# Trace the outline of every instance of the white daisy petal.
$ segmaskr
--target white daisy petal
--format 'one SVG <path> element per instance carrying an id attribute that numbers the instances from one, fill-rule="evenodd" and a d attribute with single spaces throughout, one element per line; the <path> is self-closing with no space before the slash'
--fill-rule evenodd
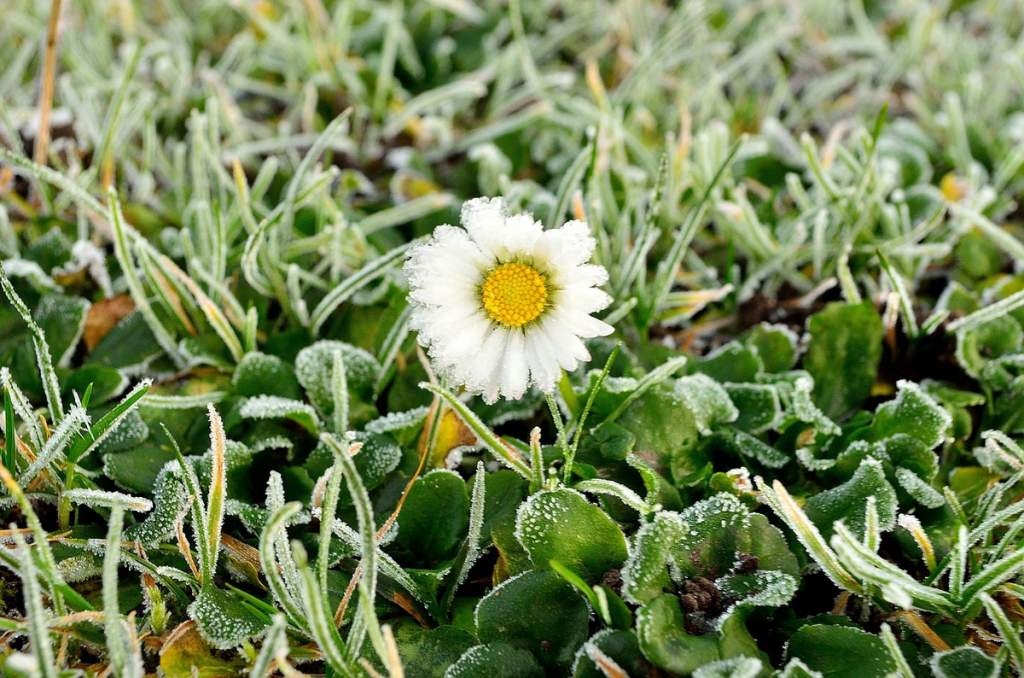
<path id="1" fill-rule="evenodd" d="M 507 399 L 520 399 L 527 389 L 529 378 L 529 370 L 525 352 L 523 331 L 514 330 L 509 332 L 508 341 L 500 364 L 501 380 L 501 392 Z"/>
<path id="2" fill-rule="evenodd" d="M 559 292 L 560 304 L 584 313 L 593 313 L 604 309 L 611 303 L 612 299 L 608 294 L 601 290 L 596 288 L 571 286 Z"/>
<path id="3" fill-rule="evenodd" d="M 464 203 L 461 212 L 461 222 L 476 245 L 485 253 L 492 256 L 501 246 L 505 224 L 504 203 L 501 198 L 478 198 Z"/>
<path id="4" fill-rule="evenodd" d="M 501 260 L 513 259 L 517 254 L 532 251 L 534 244 L 543 233 L 543 226 L 530 215 L 526 214 L 522 214 L 507 217 L 499 237 L 496 253 Z"/>
<path id="5" fill-rule="evenodd" d="M 519 400 L 532 385 L 548 393 L 555 388 L 562 370 L 573 370 L 591 359 L 583 340 L 612 333 L 613 327 L 591 315 L 607 307 L 613 299 L 599 288 L 609 280 L 605 268 L 588 263 L 597 243 L 585 223 L 574 221 L 547 231 L 530 214 L 506 215 L 501 198 L 483 198 L 466 202 L 461 213 L 462 228 L 443 226 L 436 229 L 430 241 L 411 250 L 405 266 L 412 309 L 410 324 L 440 375 L 491 403 L 501 397 Z"/>
<path id="6" fill-rule="evenodd" d="M 473 371 L 474 383 L 467 382 L 467 386 L 471 391 L 480 393 L 485 401 L 489 404 L 495 402 L 501 393 L 501 382 L 502 372 L 501 367 L 510 333 L 507 329 L 495 325 L 482 345 Z"/>
<path id="7" fill-rule="evenodd" d="M 525 350 L 532 380 L 539 389 L 544 392 L 549 392 L 554 389 L 559 377 L 560 366 L 553 354 L 553 350 L 542 331 L 533 331 L 526 334 L 525 339 Z"/>

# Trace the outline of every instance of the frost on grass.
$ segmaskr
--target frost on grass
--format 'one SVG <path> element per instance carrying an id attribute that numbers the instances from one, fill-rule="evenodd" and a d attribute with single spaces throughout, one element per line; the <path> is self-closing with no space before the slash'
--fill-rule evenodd
<path id="1" fill-rule="evenodd" d="M 131 511 L 146 512 L 152 510 L 153 504 L 148 498 L 134 496 L 118 492 L 113 492 L 94 489 L 70 489 L 63 492 L 62 496 L 72 502 L 92 507 L 114 508 L 118 506 Z"/>

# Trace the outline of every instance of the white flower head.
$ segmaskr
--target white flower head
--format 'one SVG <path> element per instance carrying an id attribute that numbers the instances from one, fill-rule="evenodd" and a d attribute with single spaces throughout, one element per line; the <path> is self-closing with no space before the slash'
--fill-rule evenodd
<path id="1" fill-rule="evenodd" d="M 519 400 L 531 384 L 548 393 L 554 388 L 562 370 L 571 370 L 591 358 L 582 339 L 611 334 L 614 328 L 590 315 L 607 307 L 612 298 L 598 287 L 608 280 L 604 267 L 588 263 L 596 244 L 586 223 L 572 220 L 560 228 L 546 230 L 529 214 L 506 215 L 501 198 L 479 198 L 463 204 L 460 228 L 448 225 L 438 227 L 429 241 L 412 249 L 405 266 L 413 309 L 410 322 L 439 373 L 492 403 L 500 396 Z"/>

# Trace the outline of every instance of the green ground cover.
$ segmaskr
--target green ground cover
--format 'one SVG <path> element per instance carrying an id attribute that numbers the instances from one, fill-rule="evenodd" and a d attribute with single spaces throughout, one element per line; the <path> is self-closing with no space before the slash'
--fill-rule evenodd
<path id="1" fill-rule="evenodd" d="M 7 0 L 0 22 L 0 481 L 0 658 L 8 675 L 629 676 L 1011 676 L 1024 672 L 1024 212 L 1024 9 L 1018 1 L 765 1 L 739 2 L 372 0 L 82 0 L 68 3 Z M 471 202 L 482 195 L 503 198 L 504 216 Z"/>

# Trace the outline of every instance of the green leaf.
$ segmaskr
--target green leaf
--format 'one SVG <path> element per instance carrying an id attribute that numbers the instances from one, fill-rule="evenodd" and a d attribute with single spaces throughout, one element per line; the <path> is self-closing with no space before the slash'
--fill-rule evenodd
<path id="1" fill-rule="evenodd" d="M 469 648 L 444 674 L 444 678 L 543 678 L 545 672 L 531 653 L 507 643 L 501 642 L 494 642 Z"/>
<path id="2" fill-rule="evenodd" d="M 344 365 L 351 412 L 357 412 L 356 405 L 362 401 L 371 399 L 374 387 L 381 368 L 375 357 L 364 350 L 339 341 L 323 340 L 315 343 L 299 351 L 295 360 L 295 375 L 307 394 L 310 400 L 324 418 L 328 418 L 333 414 L 335 405 L 331 381 L 335 352 L 341 351 Z"/>
<path id="3" fill-rule="evenodd" d="M 269 625 L 267 620 L 257 616 L 246 606 L 235 595 L 211 586 L 203 588 L 188 609 L 189 616 L 194 620 L 201 635 L 212 647 L 220 649 L 230 649 L 258 635 Z"/>
<path id="4" fill-rule="evenodd" d="M 135 311 L 120 321 L 94 348 L 89 357 L 90 363 L 121 369 L 140 366 L 146 364 L 155 357 L 161 355 L 161 350 L 141 313 Z"/>
<path id="5" fill-rule="evenodd" d="M 944 652 L 936 653 L 929 663 L 936 678 L 962 678 L 968 676 L 972 678 L 995 678 L 1000 675 L 1000 663 L 987 655 L 978 648 L 971 646 L 964 646 Z"/>
<path id="6" fill-rule="evenodd" d="M 754 657 L 740 656 L 721 660 L 700 667 L 693 674 L 694 678 L 756 678 L 761 675 L 764 667 L 760 659 Z"/>
<path id="7" fill-rule="evenodd" d="M 475 644 L 475 640 L 471 634 L 454 626 L 443 625 L 433 629 L 426 629 L 411 620 L 397 624 L 393 629 L 395 641 L 407 676 L 411 678 L 443 678 L 448 667 L 453 664 L 469 649 Z"/>
<path id="8" fill-rule="evenodd" d="M 736 497 L 723 493 L 693 505 L 680 513 L 662 512 L 638 531 L 630 556 L 622 571 L 624 593 L 632 602 L 643 603 L 651 601 L 674 583 L 680 586 L 686 579 L 699 576 L 715 578 L 730 573 L 741 559 L 752 556 L 757 560 L 757 574 L 770 578 L 780 574 L 792 579 L 799 575 L 799 567 L 781 532 L 759 514 L 751 514 Z"/>
<path id="9" fill-rule="evenodd" d="M 854 627 L 817 624 L 800 627 L 791 637 L 788 647 L 788 657 L 800 659 L 811 669 L 820 672 L 830 678 L 884 678 L 898 669 L 881 638 Z"/>
<path id="10" fill-rule="evenodd" d="M 627 555 L 626 541 L 621 529 L 603 510 L 591 503 L 579 492 L 569 489 L 537 492 L 519 507 L 516 522 L 516 536 L 529 555 L 536 569 L 549 570 L 549 561 L 557 560 L 588 582 L 598 582 L 607 571 L 621 566 Z"/>
<path id="11" fill-rule="evenodd" d="M 156 478 L 166 463 L 175 459 L 174 451 L 149 443 L 144 443 L 129 450 L 103 455 L 104 474 L 120 486 L 132 492 L 147 493 L 153 491 Z"/>
<path id="12" fill-rule="evenodd" d="M 96 365 L 84 365 L 73 372 L 61 381 L 61 392 L 66 401 L 73 401 L 72 393 L 83 395 L 91 385 L 92 388 L 89 406 L 90 410 L 97 405 L 101 405 L 121 394 L 129 381 L 118 369 Z"/>
<path id="13" fill-rule="evenodd" d="M 675 385 L 675 393 L 692 414 L 698 430 L 703 435 L 711 434 L 713 425 L 735 421 L 739 414 L 726 391 L 720 384 L 704 374 L 696 374 L 679 378 Z"/>
<path id="14" fill-rule="evenodd" d="M 895 524 L 898 503 L 895 491 L 887 480 L 881 464 L 875 459 L 869 458 L 862 461 L 856 472 L 847 482 L 813 496 L 808 499 L 804 507 L 806 514 L 826 536 L 832 534 L 834 522 L 842 520 L 851 531 L 860 537 L 864 537 L 865 525 L 865 505 L 869 497 L 875 497 L 880 526 L 883 531 L 891 529 Z"/>
<path id="15" fill-rule="evenodd" d="M 469 522 L 469 500 L 465 482 L 461 477 L 451 471 L 435 470 L 420 478 L 415 482 L 406 499 L 398 518 L 398 534 L 393 545 L 428 563 L 436 563 L 452 555 L 467 531 Z"/>
<path id="16" fill-rule="evenodd" d="M 295 422 L 310 433 L 315 435 L 320 430 L 321 422 L 313 408 L 304 402 L 271 395 L 263 395 L 244 399 L 239 408 L 239 414 L 242 418 L 260 420 L 286 419 Z"/>
<path id="17" fill-rule="evenodd" d="M 756 351 L 743 345 L 736 341 L 732 341 L 706 356 L 691 363 L 691 372 L 699 372 L 718 382 L 754 382 L 764 369 L 761 359 Z"/>
<path id="18" fill-rule="evenodd" d="M 874 439 L 879 440 L 901 433 L 911 436 L 921 441 L 929 449 L 934 448 L 944 441 L 949 432 L 952 421 L 949 413 L 915 383 L 903 380 L 897 382 L 898 390 L 896 398 L 879 406 L 876 410 L 871 432 Z"/>
<path id="19" fill-rule="evenodd" d="M 748 574 L 732 574 L 721 577 L 715 582 L 720 591 L 735 603 L 736 608 L 761 606 L 770 607 L 778 607 L 790 602 L 797 589 L 799 580 L 795 576 L 772 570 L 759 570 Z"/>
<path id="20" fill-rule="evenodd" d="M 235 391 L 238 395 L 248 397 L 262 395 L 272 395 L 295 400 L 301 399 L 300 388 L 292 367 L 276 356 L 251 351 L 245 355 L 236 367 L 232 379 Z"/>
<path id="21" fill-rule="evenodd" d="M 238 675 L 240 667 L 237 663 L 232 663 L 214 655 L 209 646 L 194 626 L 194 622 L 186 622 L 187 626 L 177 628 L 161 648 L 159 664 L 161 674 L 167 678 L 192 678 L 196 675 L 200 678 L 230 678 Z"/>
<path id="22" fill-rule="evenodd" d="M 604 629 L 593 635 L 579 650 L 574 665 L 573 678 L 606 678 L 607 674 L 601 671 L 589 654 L 589 646 L 596 648 L 599 652 L 613 661 L 629 676 L 649 676 L 650 666 L 641 653 L 637 637 L 632 631 Z"/>
<path id="23" fill-rule="evenodd" d="M 45 334 L 55 366 L 60 367 L 67 366 L 82 335 L 86 316 L 91 305 L 88 301 L 79 297 L 71 297 L 63 295 L 45 295 L 39 302 L 33 312 L 33 317 Z"/>
<path id="24" fill-rule="evenodd" d="M 690 674 L 702 665 L 721 659 L 717 635 L 694 636 L 685 632 L 683 616 L 678 599 L 672 595 L 665 594 L 659 596 L 639 609 L 637 613 L 637 634 L 640 648 L 646 658 L 660 668 L 682 674 Z"/>
<path id="25" fill-rule="evenodd" d="M 477 633 L 482 643 L 504 642 L 530 652 L 546 667 L 563 671 L 568 668 L 577 649 L 588 638 L 589 612 L 586 604 L 572 586 L 553 573 L 531 571 L 505 581 L 481 600 L 476 609 Z"/>
<path id="26" fill-rule="evenodd" d="M 400 464 L 403 456 L 402 449 L 390 435 L 380 434 L 360 434 L 355 435 L 355 440 L 362 443 L 362 447 L 353 459 L 356 468 L 359 473 L 364 485 L 368 491 L 379 487 Z M 312 478 L 320 477 L 333 463 L 333 455 L 326 445 L 320 444 L 310 455 L 304 467 Z M 343 507 L 352 506 L 352 500 L 346 487 L 342 486 L 340 490 L 339 506 Z"/>
<path id="27" fill-rule="evenodd" d="M 730 436 L 727 432 L 724 438 L 729 441 L 738 454 L 755 459 L 759 463 L 769 468 L 780 468 L 790 462 L 790 457 L 756 437 L 742 431 L 736 431 Z"/>
<path id="28" fill-rule="evenodd" d="M 747 345 L 755 350 L 763 365 L 765 371 L 774 373 L 783 372 L 790 369 L 796 364 L 797 356 L 797 338 L 793 331 L 784 325 L 774 325 L 766 323 L 761 323 L 752 329 L 746 340 Z"/>
<path id="29" fill-rule="evenodd" d="M 766 384 L 728 383 L 723 385 L 726 393 L 737 412 L 737 416 L 733 422 L 735 427 L 748 433 L 756 434 L 775 427 L 781 419 L 782 411 L 778 391 L 774 386 Z"/>
<path id="30" fill-rule="evenodd" d="M 993 319 L 981 325 L 957 333 L 956 359 L 968 374 L 977 379 L 985 373 L 986 381 L 994 381 L 993 386 L 1005 388 L 1010 376 L 1004 371 L 996 369 L 990 371 L 985 369 L 989 364 L 1001 357 L 1019 353 L 1024 345 L 1024 329 L 1018 321 L 1007 314 Z"/>
<path id="31" fill-rule="evenodd" d="M 686 482 L 699 476 L 705 469 L 710 470 L 710 464 L 696 451 L 699 436 L 695 420 L 688 408 L 684 407 L 670 384 L 661 383 L 654 386 L 638 398 L 627 408 L 619 422 L 625 428 L 631 431 L 636 437 L 635 453 L 654 465 L 657 470 L 666 470 L 671 467 L 675 479 L 680 482 Z"/>
<path id="32" fill-rule="evenodd" d="M 882 351 L 883 324 L 870 302 L 855 304 L 831 303 L 808 320 L 810 339 L 803 365 L 814 378 L 814 401 L 827 416 L 834 418 L 842 416 L 861 404 L 867 397 L 875 380 Z"/>

